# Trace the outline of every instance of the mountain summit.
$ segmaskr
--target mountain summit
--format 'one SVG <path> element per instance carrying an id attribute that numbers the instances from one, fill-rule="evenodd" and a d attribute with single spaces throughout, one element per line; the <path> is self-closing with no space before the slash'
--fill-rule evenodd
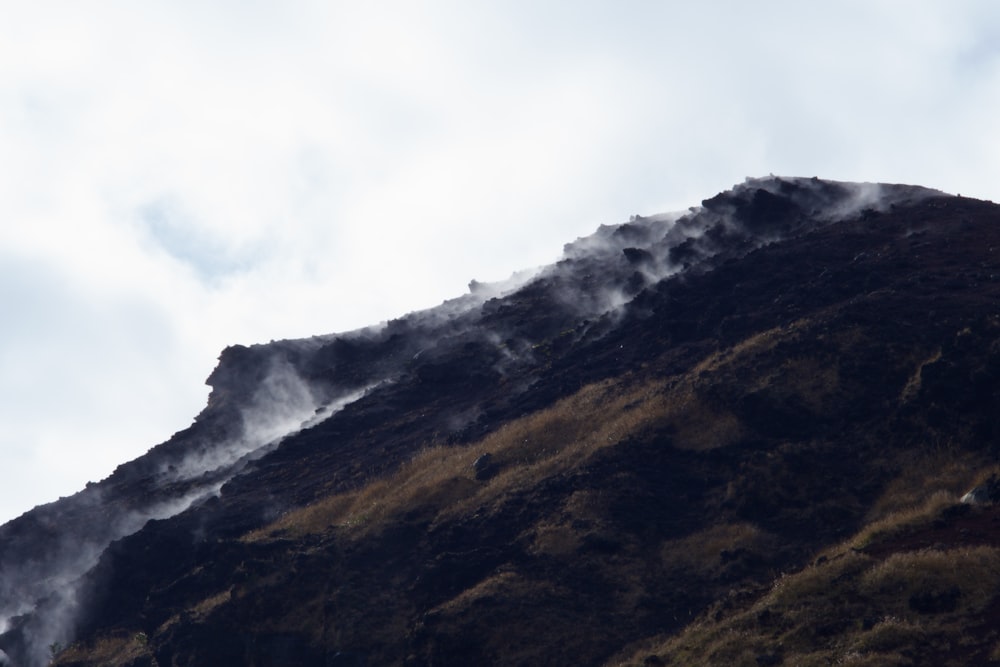
<path id="1" fill-rule="evenodd" d="M 77 494 L 35 509 L 0 528 L 0 665 L 38 666 L 418 665 L 981 664 L 1000 660 L 1000 537 L 995 499 L 1000 428 L 1000 206 L 914 186 L 771 177 L 749 180 L 682 213 L 635 217 L 567 244 L 558 263 L 496 284 L 471 283 L 467 295 L 361 331 L 225 349 L 209 379 L 209 403 L 191 426 Z"/>

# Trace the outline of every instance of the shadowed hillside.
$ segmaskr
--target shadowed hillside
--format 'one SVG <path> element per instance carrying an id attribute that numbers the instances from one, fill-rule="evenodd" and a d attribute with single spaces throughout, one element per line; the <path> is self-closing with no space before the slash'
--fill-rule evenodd
<path id="1" fill-rule="evenodd" d="M 430 310 L 356 332 L 225 350 L 212 376 L 209 404 L 191 427 L 73 497 L 37 509 L 0 528 L 0 645 L 14 665 L 220 666 L 229 665 L 931 665 L 1000 663 L 1000 535 L 990 482 L 975 505 L 958 499 L 996 471 L 1000 410 L 1000 207 L 918 187 L 754 178 L 681 214 L 636 218 L 568 244 L 559 263 L 504 285 L 471 284 L 469 294 Z"/>

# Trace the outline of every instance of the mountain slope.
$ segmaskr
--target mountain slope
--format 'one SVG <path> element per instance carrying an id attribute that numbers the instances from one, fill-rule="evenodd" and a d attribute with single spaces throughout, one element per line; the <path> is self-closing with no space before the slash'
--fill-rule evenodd
<path id="1" fill-rule="evenodd" d="M 78 495 L 38 509 L 0 528 L 0 589 L 7 629 L 0 646 L 17 665 L 74 665 L 409 665 L 668 663 L 804 664 L 804 659 L 939 664 L 947 642 L 966 635 L 963 657 L 999 655 L 986 628 L 993 595 L 936 571 L 953 559 L 992 577 L 995 547 L 989 538 L 970 537 L 991 508 L 961 509 L 958 498 L 995 464 L 1000 370 L 998 207 L 911 186 L 863 185 L 774 177 L 749 181 L 683 214 L 634 219 L 568 245 L 560 263 L 508 285 L 471 285 L 467 296 L 375 328 L 339 335 L 227 349 L 212 377 L 209 404 L 191 427 Z M 923 578 L 874 573 L 879 563 L 919 562 Z M 830 628 L 816 628 L 817 595 L 829 605 Z M 821 593 L 852 577 L 844 600 Z"/>

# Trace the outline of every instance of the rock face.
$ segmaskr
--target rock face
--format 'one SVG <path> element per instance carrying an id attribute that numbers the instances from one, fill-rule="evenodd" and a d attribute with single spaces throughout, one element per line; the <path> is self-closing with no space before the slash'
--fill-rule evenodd
<path id="1" fill-rule="evenodd" d="M 969 504 L 974 504 L 978 505 L 995 503 L 1000 500 L 1000 478 L 994 473 L 989 479 L 973 488 L 961 497 L 961 502 Z"/>
<path id="2" fill-rule="evenodd" d="M 13 665 L 325 665 L 718 664 L 803 664 L 804 657 L 835 661 L 850 652 L 917 664 L 981 664 L 995 650 L 986 628 L 1000 601 L 926 569 L 917 588 L 892 583 L 878 566 L 936 549 L 990 572 L 995 540 L 979 528 L 993 519 L 994 508 L 957 505 L 958 494 L 990 471 L 1000 430 L 1000 207 L 917 187 L 772 178 L 752 179 L 681 214 L 636 218 L 568 244 L 559 263 L 503 286 L 472 282 L 468 295 L 379 326 L 348 333 L 225 350 L 209 380 L 213 393 L 192 426 L 75 496 L 38 508 L 0 529 L 0 648 Z M 796 605 L 774 602 L 796 586 L 782 583 L 849 563 L 859 579 L 842 616 L 794 636 Z M 898 588 L 900 624 L 890 640 L 882 607 Z M 724 655 L 714 629 L 757 642 Z"/>

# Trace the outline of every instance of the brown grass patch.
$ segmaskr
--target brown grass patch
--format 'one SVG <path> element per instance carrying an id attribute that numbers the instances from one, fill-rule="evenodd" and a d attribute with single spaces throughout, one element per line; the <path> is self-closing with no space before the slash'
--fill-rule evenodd
<path id="1" fill-rule="evenodd" d="M 752 336 L 732 347 L 709 356 L 688 373 L 670 383 L 654 382 L 630 386 L 627 379 L 593 383 L 550 407 L 508 423 L 479 442 L 460 447 L 430 445 L 392 475 L 370 482 L 358 490 L 332 496 L 283 516 L 269 526 L 245 537 L 250 541 L 286 533 L 291 537 L 333 529 L 367 532 L 393 517 L 424 517 L 430 520 L 448 513 L 467 512 L 524 489 L 557 472 L 571 469 L 602 449 L 653 428 L 669 428 L 675 447 L 699 451 L 729 445 L 742 439 L 745 429 L 736 415 L 702 395 L 698 389 L 706 375 L 743 362 L 742 357 L 764 353 L 783 340 L 799 336 L 812 324 L 808 318 Z M 819 405 L 838 385 L 837 370 L 810 359 L 794 359 L 775 372 L 796 378 L 796 388 L 807 403 Z M 497 475 L 486 482 L 475 481 L 471 464 L 486 452 L 492 455 Z M 553 526 L 550 537 L 557 541 L 568 538 Z M 554 543 L 544 548 L 562 549 Z"/>
<path id="2" fill-rule="evenodd" d="M 958 502 L 957 494 L 944 490 L 938 490 L 920 504 L 897 511 L 864 526 L 849 542 L 849 546 L 860 549 L 865 548 L 914 530 L 931 524 L 941 513 L 945 509 L 952 506 Z"/>
<path id="3" fill-rule="evenodd" d="M 780 326 L 760 332 L 745 339 L 733 346 L 709 355 L 692 369 L 691 374 L 697 376 L 705 372 L 713 372 L 729 366 L 746 356 L 760 354 L 774 348 L 778 343 L 798 336 L 813 323 L 809 318 L 804 318 L 784 326 Z"/>
<path id="4" fill-rule="evenodd" d="M 920 361 L 904 386 L 900 394 L 900 402 L 905 403 L 911 400 L 917 396 L 921 388 L 922 378 L 922 371 L 925 366 L 936 362 L 942 357 L 942 349 L 939 347 L 928 357 Z"/>
<path id="5" fill-rule="evenodd" d="M 958 503 L 961 496 L 973 487 L 986 481 L 991 475 L 1000 474 L 1000 466 L 983 467 L 981 456 L 949 456 L 944 451 L 928 452 L 912 461 L 902 473 L 890 483 L 868 513 L 868 523 L 846 543 L 834 548 L 832 552 L 841 551 L 847 547 L 866 548 L 925 527 L 938 520 L 947 509 Z"/>
<path id="6" fill-rule="evenodd" d="M 906 512 L 925 504 L 929 498 L 942 492 L 958 498 L 976 484 L 978 480 L 985 480 L 996 468 L 991 467 L 988 471 L 984 471 L 982 458 L 970 455 L 959 455 L 946 451 L 926 451 L 910 460 L 899 476 L 889 483 L 880 497 L 873 505 L 867 516 L 867 522 L 877 521 L 899 512 Z"/>
<path id="7" fill-rule="evenodd" d="M 491 576 L 464 590 L 455 597 L 436 607 L 434 611 L 444 611 L 454 613 L 458 613 L 480 602 L 509 595 L 511 590 L 520 589 L 527 589 L 532 586 L 518 574 L 512 571 L 504 571 Z"/>
<path id="8" fill-rule="evenodd" d="M 773 385 L 779 385 L 786 391 L 793 393 L 812 413 L 823 413 L 831 397 L 835 395 L 840 386 L 840 378 L 837 366 L 817 359 L 806 357 L 794 357 L 784 361 L 772 372 L 760 378 L 753 389 L 763 389 Z"/>
<path id="9" fill-rule="evenodd" d="M 59 654 L 58 659 L 52 662 L 53 667 L 64 664 L 89 665 L 104 667 L 116 667 L 130 664 L 141 658 L 152 657 L 146 635 L 140 631 L 126 634 L 121 633 L 99 637 L 85 644 L 74 644 Z"/>
<path id="10" fill-rule="evenodd" d="M 914 614 L 907 604 L 916 595 L 956 595 L 955 613 L 978 612 L 995 598 L 1000 586 L 1000 550 L 991 547 L 979 546 L 947 550 L 929 550 L 895 553 L 865 573 L 858 588 L 862 594 L 881 599 L 885 608 L 897 607 L 894 612 L 901 616 Z"/>
<path id="11" fill-rule="evenodd" d="M 560 557 L 572 556 L 581 545 L 583 533 L 573 528 L 566 523 L 541 522 L 535 528 L 531 549 L 532 553 L 543 554 Z"/>
<path id="12" fill-rule="evenodd" d="M 768 608 L 788 609 L 813 604 L 817 598 L 830 599 L 831 594 L 837 589 L 836 583 L 856 577 L 871 566 L 874 560 L 862 554 L 851 552 L 847 552 L 820 564 L 809 566 L 795 573 L 783 575 L 776 580 L 771 591 L 755 607 L 761 610 Z"/>
<path id="13" fill-rule="evenodd" d="M 231 598 L 231 587 L 205 599 L 190 609 L 190 611 L 195 618 L 202 619 L 208 616 L 217 608 L 227 603 Z"/>
<path id="14" fill-rule="evenodd" d="M 732 412 L 710 404 L 701 397 L 692 383 L 684 382 L 668 390 L 667 408 L 664 417 L 671 427 L 675 448 L 700 451 L 722 447 L 735 443 L 743 436 L 744 430 L 740 421 Z"/>
<path id="15" fill-rule="evenodd" d="M 659 656 L 665 665 L 751 664 L 763 656 L 781 656 L 782 664 L 807 665 L 908 665 L 905 656 L 951 651 L 958 646 L 987 651 L 995 647 L 995 634 L 978 638 L 966 636 L 966 629 L 996 604 L 1000 586 L 1000 548 L 981 546 L 941 550 L 925 550 L 896 553 L 883 560 L 850 550 L 775 580 L 771 590 L 757 601 L 723 615 L 710 611 L 675 636 L 649 643 L 629 659 L 612 664 L 642 666 L 647 655 Z"/>
<path id="16" fill-rule="evenodd" d="M 429 446 L 393 474 L 371 482 L 357 490 L 329 497 L 307 507 L 288 513 L 267 527 L 245 536 L 250 541 L 285 534 L 292 536 L 321 532 L 335 526 L 342 530 L 366 532 L 392 518 L 422 516 L 430 521 L 442 513 L 462 512 L 502 499 L 505 495 L 529 488 L 554 473 L 575 467 L 603 448 L 615 445 L 662 423 L 671 413 L 670 400 L 661 383 L 654 382 L 623 388 L 620 382 L 606 381 L 590 385 L 548 408 L 508 423 L 479 442 L 463 447 Z M 487 452 L 493 457 L 496 475 L 488 481 L 476 481 L 472 462 Z"/>
<path id="17" fill-rule="evenodd" d="M 669 569 L 700 573 L 705 575 L 719 568 L 723 561 L 725 552 L 735 553 L 739 550 L 758 552 L 766 550 L 774 544 L 774 538 L 751 523 L 736 523 L 712 526 L 704 530 L 677 540 L 669 541 L 662 546 L 660 553 L 664 566 Z"/>

